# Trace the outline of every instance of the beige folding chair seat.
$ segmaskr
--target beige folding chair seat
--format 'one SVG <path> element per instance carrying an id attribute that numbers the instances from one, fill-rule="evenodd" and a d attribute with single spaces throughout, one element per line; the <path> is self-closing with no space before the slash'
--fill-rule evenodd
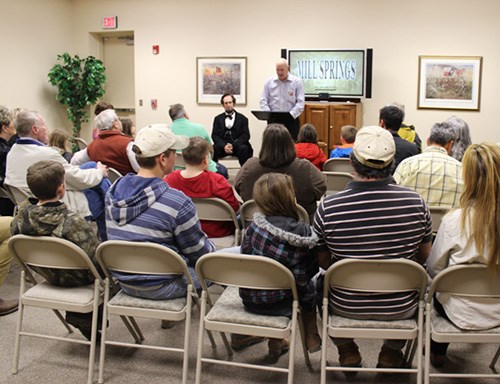
<path id="1" fill-rule="evenodd" d="M 411 368 L 411 363 L 416 351 L 422 351 L 424 306 L 424 297 L 427 281 L 427 274 L 424 268 L 416 262 L 404 259 L 380 260 L 362 260 L 346 259 L 333 264 L 327 271 L 324 278 L 323 301 L 322 341 L 321 373 L 321 384 L 326 384 L 326 371 L 352 371 L 408 373 L 417 373 L 417 383 L 420 384 L 423 371 L 422 357 L 421 353 L 417 353 L 417 368 Z M 330 288 L 339 288 L 362 292 L 398 292 L 417 291 L 419 295 L 418 311 L 415 318 L 404 320 L 387 321 L 365 320 L 352 319 L 329 313 L 329 292 Z M 329 341 L 328 337 L 339 338 L 404 339 L 408 341 L 404 357 L 405 368 L 392 369 L 384 368 L 327 366 L 327 358 Z"/>
<path id="2" fill-rule="evenodd" d="M 74 244 L 66 240 L 54 237 L 15 235 L 9 240 L 9 250 L 22 267 L 19 306 L 15 342 L 13 369 L 13 374 L 17 373 L 19 362 L 21 336 L 35 337 L 88 345 L 90 349 L 88 365 L 88 383 L 92 384 L 96 346 L 98 307 L 102 300 L 102 281 L 95 267 L 83 250 Z M 61 310 L 82 313 L 92 313 L 91 341 L 24 331 L 24 311 L 27 306 L 50 309 L 54 311 L 69 333 L 74 332 L 59 312 Z M 80 287 L 69 288 L 52 285 L 45 281 L 38 283 L 30 271 L 29 266 L 68 269 L 88 269 L 95 278 L 94 284 Z M 26 288 L 26 277 L 33 283 L 33 287 Z M 79 381 L 68 378 L 68 382 L 74 382 Z"/>
<path id="3" fill-rule="evenodd" d="M 99 366 L 99 383 L 103 383 L 106 346 L 112 345 L 183 353 L 182 383 L 186 384 L 188 369 L 192 302 L 198 298 L 186 263 L 181 256 L 167 247 L 157 244 L 110 240 L 99 245 L 96 256 L 106 276 L 105 285 L 103 326 L 110 314 L 131 319 L 133 330 L 136 334 L 134 343 L 111 340 L 108 336 L 108 331 L 103 327 L 101 342 L 101 350 Z M 130 296 L 121 291 L 110 299 L 110 289 L 113 284 L 112 271 L 126 273 L 165 276 L 184 276 L 187 282 L 187 292 L 185 297 L 166 300 L 153 300 Z M 170 346 L 147 345 L 141 344 L 144 337 L 133 317 L 137 317 L 185 322 L 184 341 L 182 348 Z"/>
<path id="4" fill-rule="evenodd" d="M 489 366 L 494 371 L 490 373 L 459 373 L 441 372 L 447 367 L 440 368 L 438 372 L 430 372 L 430 346 L 431 340 L 442 343 L 465 343 L 500 344 L 500 327 L 487 330 L 462 330 L 446 319 L 440 316 L 433 308 L 433 299 L 435 294 L 445 293 L 450 295 L 467 298 L 493 298 L 500 299 L 500 265 L 493 270 L 488 269 L 487 265 L 473 264 L 455 265 L 440 272 L 433 280 L 426 301 L 426 333 L 425 356 L 425 384 L 429 384 L 431 378 L 491 378 L 500 379 L 500 374 L 496 371 L 495 366 L 500 355 L 500 345 Z M 474 356 L 467 356 L 466 358 L 474 358 Z"/>
<path id="5" fill-rule="evenodd" d="M 224 222 L 231 222 L 235 225 L 235 230 L 234 234 L 228 236 L 217 238 L 210 238 L 218 250 L 239 245 L 240 243 L 241 234 L 240 225 L 235 212 L 231 206 L 224 200 L 217 198 L 192 198 L 193 203 L 195 204 L 198 217 L 201 220 L 208 220 Z"/>
<path id="6" fill-rule="evenodd" d="M 196 270 L 202 285 L 202 296 L 198 343 L 196 375 L 196 384 L 201 383 L 202 363 L 220 364 L 229 366 L 249 368 L 288 373 L 288 384 L 293 383 L 295 352 L 295 341 L 297 330 L 300 329 L 301 338 L 306 364 L 310 367 L 309 357 L 305 344 L 302 322 L 298 318 L 299 311 L 298 296 L 294 278 L 292 272 L 278 262 L 266 257 L 241 254 L 221 253 L 216 252 L 201 256 L 196 265 Z M 281 339 L 289 337 L 290 343 L 288 367 L 284 368 L 217 359 L 203 356 L 203 336 L 205 330 L 221 332 L 229 357 L 234 355 L 224 332 Z M 288 289 L 292 291 L 293 299 L 292 318 L 281 316 L 268 316 L 250 313 L 246 311 L 238 292 L 238 287 L 258 289 Z M 208 290 L 207 281 L 228 286 L 217 301 L 213 300 Z"/>

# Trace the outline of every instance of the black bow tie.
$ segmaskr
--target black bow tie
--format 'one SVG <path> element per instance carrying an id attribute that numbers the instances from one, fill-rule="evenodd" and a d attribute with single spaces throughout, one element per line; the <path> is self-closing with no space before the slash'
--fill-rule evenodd
<path id="1" fill-rule="evenodd" d="M 230 112 L 232 113 L 226 113 L 226 114 L 225 118 L 228 119 L 232 120 L 233 118 L 233 113 L 235 112 Z"/>

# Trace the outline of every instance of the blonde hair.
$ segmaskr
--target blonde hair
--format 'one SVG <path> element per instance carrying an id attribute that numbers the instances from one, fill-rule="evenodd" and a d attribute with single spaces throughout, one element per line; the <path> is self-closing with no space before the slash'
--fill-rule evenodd
<path id="1" fill-rule="evenodd" d="M 49 135 L 49 141 L 48 145 L 51 146 L 61 149 L 67 152 L 70 152 L 69 143 L 68 141 L 70 137 L 70 134 L 66 131 L 62 129 L 56 129 L 52 131 L 51 131 Z"/>
<path id="2" fill-rule="evenodd" d="M 263 214 L 267 216 L 281 216 L 294 218 L 295 220 L 299 220 L 299 216 L 296 203 L 296 198 L 292 180 L 291 177 L 285 174 L 277 173 L 268 173 L 261 176 L 254 185 L 253 192 L 253 197 L 257 205 Z"/>
<path id="3" fill-rule="evenodd" d="M 491 143 L 482 143 L 470 145 L 463 156 L 463 167 L 464 189 L 460 199 L 460 207 L 462 208 L 461 223 L 462 233 L 469 224 L 471 234 L 467 245 L 474 243 L 478 252 L 484 254 L 488 247 L 488 266 L 491 267 L 500 264 L 500 147 Z"/>

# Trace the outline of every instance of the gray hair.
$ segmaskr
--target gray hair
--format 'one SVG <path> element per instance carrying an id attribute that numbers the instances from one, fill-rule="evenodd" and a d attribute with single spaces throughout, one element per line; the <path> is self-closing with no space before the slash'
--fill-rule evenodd
<path id="1" fill-rule="evenodd" d="M 180 118 L 185 117 L 185 113 L 186 114 L 184 106 L 181 104 L 177 103 L 170 106 L 169 111 L 169 115 L 172 120 L 173 121 Z"/>
<path id="2" fill-rule="evenodd" d="M 25 137 L 30 135 L 33 126 L 37 125 L 40 120 L 41 116 L 37 111 L 27 110 L 21 110 L 17 115 L 14 122 L 15 127 L 17 134 L 21 137 Z"/>
<path id="3" fill-rule="evenodd" d="M 460 161 L 461 161 L 464 154 L 468 146 L 472 145 L 469 126 L 465 121 L 461 119 L 456 116 L 451 116 L 446 122 L 454 129 L 456 136 L 455 142 L 453 146 L 451 156 Z"/>
<path id="4" fill-rule="evenodd" d="M 444 147 L 446 145 L 451 141 L 454 141 L 456 138 L 456 134 L 454 130 L 449 123 L 445 122 L 440 123 L 436 123 L 432 126 L 429 138 L 430 143 L 439 145 Z"/>
<path id="5" fill-rule="evenodd" d="M 106 109 L 97 115 L 94 120 L 94 125 L 98 130 L 102 131 L 111 130 L 115 121 L 119 119 L 116 113 L 113 109 Z"/>
<path id="6" fill-rule="evenodd" d="M 13 117 L 12 111 L 8 107 L 1 105 L 0 106 L 0 129 L 4 126 L 8 127 L 10 124 L 12 120 L 12 115 Z"/>

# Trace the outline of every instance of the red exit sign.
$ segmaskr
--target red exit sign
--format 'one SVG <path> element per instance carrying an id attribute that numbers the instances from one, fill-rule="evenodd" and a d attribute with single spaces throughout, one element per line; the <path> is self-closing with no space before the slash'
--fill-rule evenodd
<path id="1" fill-rule="evenodd" d="M 106 17 L 103 17 L 102 28 L 105 29 L 115 29 L 117 28 L 118 20 L 117 16 L 110 16 Z"/>

